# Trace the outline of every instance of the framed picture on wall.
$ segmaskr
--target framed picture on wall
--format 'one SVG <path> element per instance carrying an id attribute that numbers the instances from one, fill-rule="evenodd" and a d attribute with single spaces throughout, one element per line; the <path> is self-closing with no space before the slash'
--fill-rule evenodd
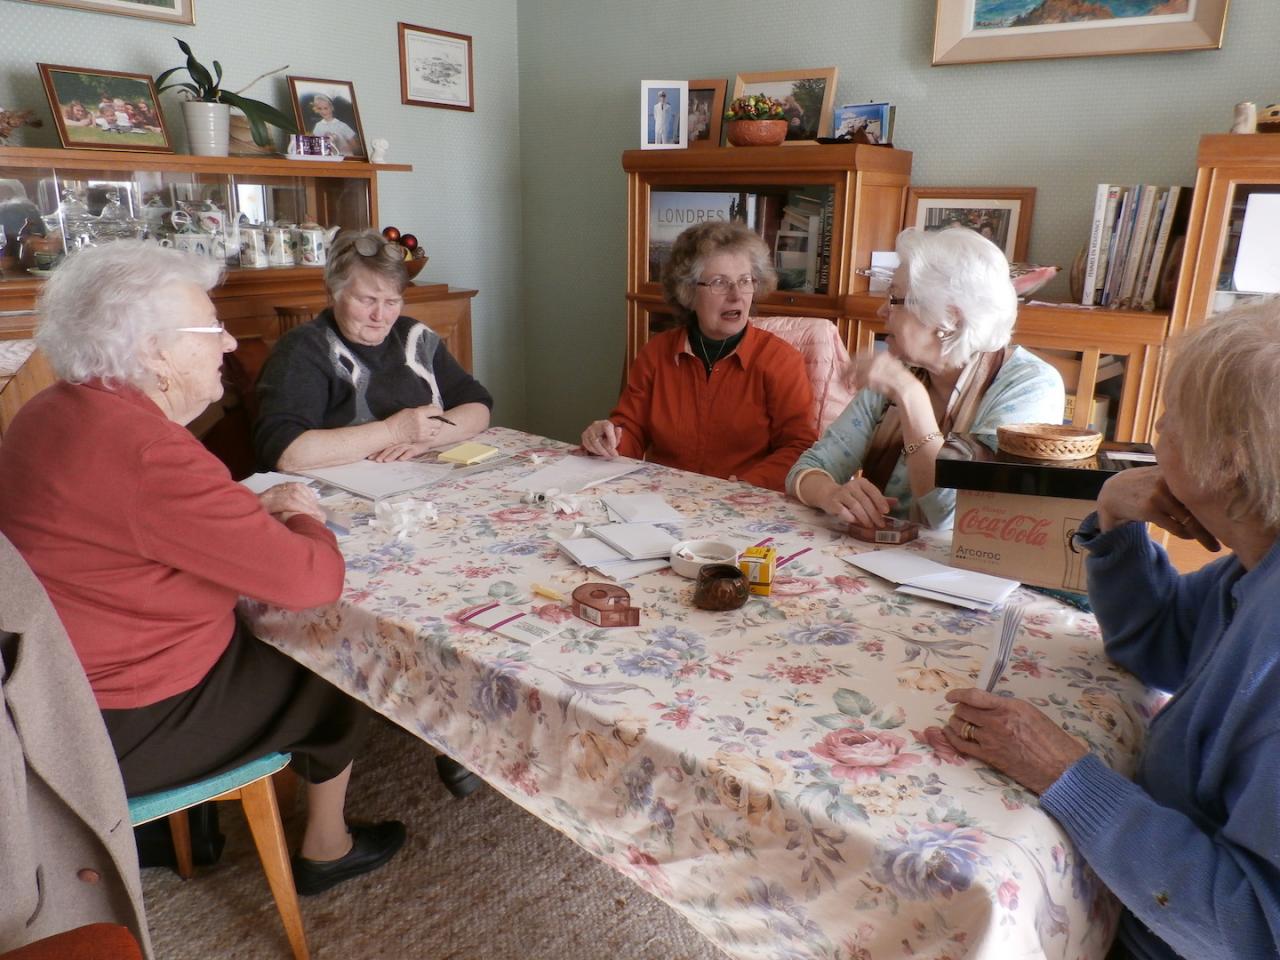
<path id="1" fill-rule="evenodd" d="M 38 67 L 63 147 L 72 148 L 158 152 L 172 152 L 153 80 L 149 75 L 40 63 Z"/>
<path id="2" fill-rule="evenodd" d="M 1214 49 L 1222 46 L 1228 0 L 1094 0 L 1086 4 L 1050 4 L 1035 0 L 937 0 L 933 65 L 1032 59 Z"/>
<path id="3" fill-rule="evenodd" d="M 837 76 L 837 67 L 826 68 L 737 74 L 735 78 L 732 98 L 762 93 L 784 103 L 784 117 L 789 121 L 785 144 L 813 143 L 831 129 L 832 112 Z"/>
<path id="4" fill-rule="evenodd" d="M 339 153 L 346 157 L 366 159 L 367 151 L 352 84 L 347 81 L 305 77 L 287 76 L 298 129 L 308 135 L 329 137 Z"/>
<path id="5" fill-rule="evenodd" d="M 1032 187 L 911 187 L 908 193 L 905 224 L 929 231 L 939 230 L 958 225 L 972 229 L 996 243 L 1004 252 L 1010 263 L 1026 260 L 1036 190 Z"/>
<path id="6" fill-rule="evenodd" d="M 644 80 L 641 85 L 641 114 L 640 119 L 641 143 L 642 149 L 683 149 L 688 145 L 689 97 L 689 83 L 685 81 L 670 81 Z"/>
<path id="7" fill-rule="evenodd" d="M 136 17 L 190 25 L 195 23 L 194 4 L 195 0 L 28 0 L 28 2 L 51 6 L 67 7 L 90 11 Z"/>
<path id="8" fill-rule="evenodd" d="M 398 28 L 402 104 L 475 112 L 472 36 L 400 22 Z"/>
<path id="9" fill-rule="evenodd" d="M 690 148 L 720 147 L 727 86 L 727 79 L 716 79 L 698 79 L 688 81 L 688 142 Z"/>

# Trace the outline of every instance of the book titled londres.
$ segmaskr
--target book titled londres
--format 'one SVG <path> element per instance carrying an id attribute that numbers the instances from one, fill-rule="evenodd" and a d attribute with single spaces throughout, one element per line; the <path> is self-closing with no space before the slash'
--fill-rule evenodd
<path id="1" fill-rule="evenodd" d="M 1175 250 L 1177 238 L 1185 235 L 1192 190 L 1179 186 L 1098 184 L 1090 236 L 1086 253 L 1081 302 L 1087 306 L 1153 310 L 1167 263 Z"/>

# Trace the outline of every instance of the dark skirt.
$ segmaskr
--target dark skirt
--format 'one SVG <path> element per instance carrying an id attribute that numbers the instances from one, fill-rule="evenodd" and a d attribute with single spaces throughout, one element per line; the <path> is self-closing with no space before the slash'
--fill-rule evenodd
<path id="1" fill-rule="evenodd" d="M 133 796 L 185 785 L 234 768 L 273 752 L 292 753 L 292 768 L 306 781 L 319 784 L 339 774 L 353 759 L 363 739 L 366 708 L 311 671 L 260 640 L 237 618 L 237 628 L 227 649 L 200 683 L 191 690 L 140 708 L 101 711 L 120 765 L 127 794 Z"/>

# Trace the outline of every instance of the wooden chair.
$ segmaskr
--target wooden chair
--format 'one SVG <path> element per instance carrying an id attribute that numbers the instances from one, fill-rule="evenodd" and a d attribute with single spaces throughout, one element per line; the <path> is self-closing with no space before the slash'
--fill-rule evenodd
<path id="1" fill-rule="evenodd" d="M 6 381 L 0 380 L 0 441 L 8 429 L 21 406 L 42 390 L 54 384 L 57 380 L 46 358 L 36 349 L 18 370 L 14 376 Z"/>
<path id="2" fill-rule="evenodd" d="M 178 872 L 185 880 L 194 876 L 187 809 L 203 802 L 240 800 L 274 899 L 280 914 L 295 960 L 308 960 L 309 954 L 272 776 L 283 769 L 291 760 L 287 754 L 273 753 L 234 769 L 187 786 L 129 798 L 130 818 L 134 827 L 164 817 L 168 819 L 178 864 Z"/>

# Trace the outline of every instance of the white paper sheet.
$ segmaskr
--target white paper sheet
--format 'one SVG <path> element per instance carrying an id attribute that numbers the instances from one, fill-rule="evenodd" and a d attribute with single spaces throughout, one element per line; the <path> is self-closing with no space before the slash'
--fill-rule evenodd
<path id="1" fill-rule="evenodd" d="M 562 494 L 573 494 L 594 485 L 623 476 L 640 468 L 642 462 L 628 458 L 620 458 L 613 460 L 588 456 L 568 455 L 510 483 L 508 489 L 526 492 L 545 493 L 553 489 Z"/>
<path id="2" fill-rule="evenodd" d="M 899 591 L 973 609 L 989 610 L 1000 603 L 1020 584 L 1016 581 L 981 573 L 956 569 L 905 550 L 879 550 L 843 556 L 844 561 L 899 585 Z"/>
<path id="3" fill-rule="evenodd" d="M 604 504 L 621 522 L 636 523 L 682 523 L 685 518 L 660 495 L 651 493 L 627 495 L 611 495 L 601 498 Z"/>
<path id="4" fill-rule="evenodd" d="M 1280 193 L 1253 193 L 1248 197 L 1233 274 L 1234 288 L 1239 291 L 1258 293 L 1280 293 Z"/>
<path id="5" fill-rule="evenodd" d="M 598 538 L 590 536 L 562 540 L 558 542 L 559 549 L 576 563 L 582 566 L 623 562 L 627 559 L 619 552 Z"/>
<path id="6" fill-rule="evenodd" d="M 509 639 L 528 644 L 534 644 L 553 637 L 561 631 L 564 625 L 541 620 L 515 607 L 498 603 L 494 603 L 461 618 L 464 622 L 490 630 Z"/>
<path id="7" fill-rule="evenodd" d="M 354 463 L 305 471 L 305 475 L 348 491 L 353 494 L 375 501 L 391 496 L 423 488 L 450 474 L 453 468 L 447 464 L 400 461 L 382 463 L 363 459 Z"/>
<path id="8" fill-rule="evenodd" d="M 665 531 L 651 524 L 639 523 L 602 524 L 588 529 L 591 535 L 599 538 L 631 560 L 648 560 L 658 558 L 668 558 L 672 547 L 677 542 L 675 538 Z"/>

